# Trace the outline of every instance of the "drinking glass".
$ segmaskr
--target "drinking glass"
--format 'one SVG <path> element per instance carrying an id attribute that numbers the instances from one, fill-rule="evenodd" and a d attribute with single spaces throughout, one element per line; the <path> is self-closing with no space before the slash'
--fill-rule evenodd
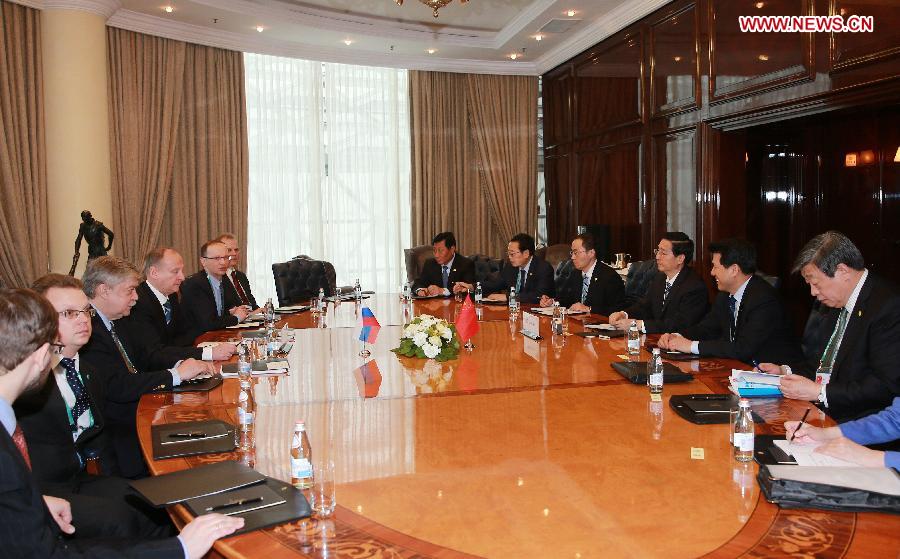
<path id="1" fill-rule="evenodd" d="M 335 493 L 334 470 L 334 464 L 332 460 L 328 459 L 322 459 L 314 464 L 314 476 L 313 485 L 311 489 L 311 507 L 316 516 L 320 518 L 327 518 L 333 513 L 336 505 Z"/>

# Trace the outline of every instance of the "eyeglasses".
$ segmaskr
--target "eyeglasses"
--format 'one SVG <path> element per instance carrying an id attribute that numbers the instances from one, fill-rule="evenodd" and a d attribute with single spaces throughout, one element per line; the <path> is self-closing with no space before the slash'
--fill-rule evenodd
<path id="1" fill-rule="evenodd" d="M 580 250 L 570 250 L 569 252 L 570 256 L 574 256 L 576 254 L 582 253 L 586 253 L 587 251 L 583 249 L 578 249 Z"/>
<path id="2" fill-rule="evenodd" d="M 506 253 L 508 257 L 512 257 L 522 253 L 522 251 L 507 251 L 507 253 Z"/>
<path id="3" fill-rule="evenodd" d="M 68 320 L 73 320 L 77 319 L 83 313 L 86 317 L 91 318 L 96 315 L 96 310 L 92 307 L 84 309 L 69 309 L 62 311 L 58 312 L 59 316 L 64 318 Z"/>
<path id="4" fill-rule="evenodd" d="M 231 260 L 233 258 L 230 256 L 223 256 L 211 257 L 201 256 L 202 259 L 213 260 L 223 262 Z"/>
<path id="5" fill-rule="evenodd" d="M 654 256 L 661 254 L 664 256 L 669 256 L 675 254 L 671 251 L 665 249 L 655 248 L 651 251 Z"/>
<path id="6" fill-rule="evenodd" d="M 50 345 L 54 354 L 58 355 L 62 354 L 65 348 L 65 345 L 60 343 L 50 343 Z"/>

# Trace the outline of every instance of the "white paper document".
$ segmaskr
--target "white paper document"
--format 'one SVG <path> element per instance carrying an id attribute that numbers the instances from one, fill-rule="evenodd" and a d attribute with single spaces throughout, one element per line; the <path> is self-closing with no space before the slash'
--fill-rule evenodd
<path id="1" fill-rule="evenodd" d="M 740 381 L 758 384 L 780 386 L 782 375 L 776 375 L 755 371 L 749 371 L 736 369 L 732 369 L 731 378 Z"/>
<path id="2" fill-rule="evenodd" d="M 814 452 L 816 446 L 812 445 L 803 445 L 782 439 L 772 441 L 776 446 L 787 454 L 793 456 L 799 466 L 838 467 L 858 467 L 854 464 L 843 460 L 819 453 Z"/>

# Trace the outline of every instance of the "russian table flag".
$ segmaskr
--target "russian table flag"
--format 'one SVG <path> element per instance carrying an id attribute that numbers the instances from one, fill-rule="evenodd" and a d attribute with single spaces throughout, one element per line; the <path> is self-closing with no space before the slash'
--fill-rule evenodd
<path id="1" fill-rule="evenodd" d="M 380 325 L 372 311 L 367 307 L 362 307 L 362 326 L 359 338 L 360 341 L 372 344 L 374 344 L 377 338 L 378 333 L 380 329 Z"/>

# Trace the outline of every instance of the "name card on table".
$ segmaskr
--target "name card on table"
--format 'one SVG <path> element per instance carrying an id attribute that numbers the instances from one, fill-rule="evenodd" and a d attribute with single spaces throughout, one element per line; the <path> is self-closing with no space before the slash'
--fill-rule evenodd
<path id="1" fill-rule="evenodd" d="M 522 317 L 522 324 L 521 333 L 526 336 L 532 339 L 540 339 L 540 323 L 537 315 L 527 312 L 523 312 Z"/>
<path id="2" fill-rule="evenodd" d="M 524 353 L 536 361 L 540 362 L 540 345 L 537 341 L 530 339 L 527 337 L 523 337 L 523 349 Z"/>

